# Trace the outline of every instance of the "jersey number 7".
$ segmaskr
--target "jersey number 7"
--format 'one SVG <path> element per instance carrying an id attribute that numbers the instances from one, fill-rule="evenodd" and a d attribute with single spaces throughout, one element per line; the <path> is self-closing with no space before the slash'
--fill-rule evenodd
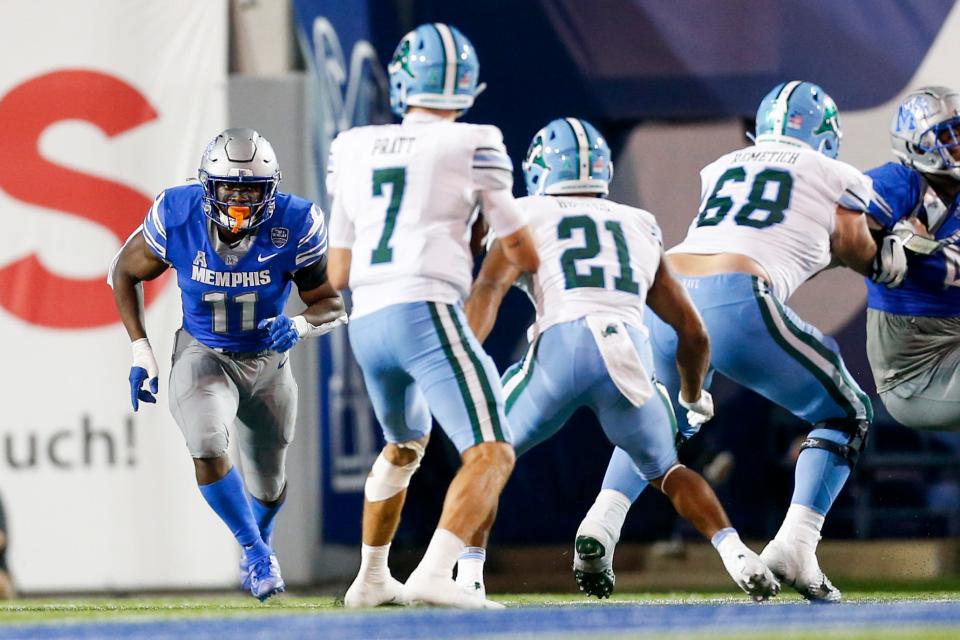
<path id="1" fill-rule="evenodd" d="M 397 216 L 400 208 L 405 186 L 405 167 L 393 167 L 373 170 L 372 188 L 373 196 L 378 197 L 383 196 L 383 185 L 388 184 L 392 185 L 389 204 L 387 208 L 384 226 L 378 245 L 372 252 L 371 264 L 392 263 L 393 255 L 393 250 L 389 243 L 395 229 Z"/>

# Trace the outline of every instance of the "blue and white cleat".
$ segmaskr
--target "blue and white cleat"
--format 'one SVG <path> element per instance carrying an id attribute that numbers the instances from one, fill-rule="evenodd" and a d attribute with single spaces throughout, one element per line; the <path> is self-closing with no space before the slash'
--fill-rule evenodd
<path id="1" fill-rule="evenodd" d="M 241 586 L 241 590 L 245 591 L 249 591 L 251 587 L 251 569 L 245 551 L 241 551 L 241 555 L 239 565 L 239 575 Z"/>
<path id="2" fill-rule="evenodd" d="M 274 595 L 281 593 L 285 590 L 285 584 L 281 575 L 278 561 L 275 554 L 271 554 L 267 557 L 262 558 L 249 565 L 250 572 L 249 577 L 251 594 L 262 602 Z"/>

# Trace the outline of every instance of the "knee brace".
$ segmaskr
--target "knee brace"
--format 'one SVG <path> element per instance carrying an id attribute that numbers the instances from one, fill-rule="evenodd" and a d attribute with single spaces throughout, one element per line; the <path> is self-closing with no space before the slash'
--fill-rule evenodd
<path id="1" fill-rule="evenodd" d="M 425 451 L 423 444 L 417 441 L 412 441 L 396 444 L 398 448 L 408 449 L 414 452 L 416 456 L 415 460 L 405 465 L 399 466 L 389 462 L 381 452 L 375 461 L 365 483 L 364 493 L 367 501 L 372 502 L 384 501 L 396 495 L 407 488 L 413 475 L 419 467 Z"/>
<path id="2" fill-rule="evenodd" d="M 870 424 L 869 420 L 844 418 L 829 420 L 814 424 L 814 429 L 829 429 L 845 433 L 849 438 L 847 444 L 839 444 L 824 438 L 812 437 L 808 436 L 801 444 L 800 451 L 811 448 L 823 449 L 835 454 L 847 461 L 851 469 L 855 466 L 861 453 L 865 449 Z"/>

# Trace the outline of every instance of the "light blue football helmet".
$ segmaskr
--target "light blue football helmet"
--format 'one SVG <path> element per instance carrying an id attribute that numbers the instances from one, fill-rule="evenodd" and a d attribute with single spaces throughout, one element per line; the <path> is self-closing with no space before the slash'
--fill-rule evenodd
<path id="1" fill-rule="evenodd" d="M 842 136 L 837 107 L 831 97 L 820 87 L 814 83 L 799 81 L 780 83 L 764 97 L 759 106 L 756 117 L 755 142 L 760 143 L 769 141 L 793 144 L 799 142 L 831 158 L 836 158 Z"/>
<path id="2" fill-rule="evenodd" d="M 609 190 L 609 183 L 613 176 L 613 164 L 609 147 L 606 141 L 594 126 L 583 119 L 568 117 L 553 120 L 535 134 L 522 166 L 529 195 L 598 194 L 606 196 Z"/>
<path id="3" fill-rule="evenodd" d="M 479 61 L 471 42 L 456 28 L 442 23 L 429 23 L 421 25 L 405 35 L 399 44 L 388 67 L 390 86 L 390 102 L 393 112 L 402 117 L 409 106 L 466 111 L 471 107 L 476 96 L 484 89 L 484 84 L 478 87 Z"/>

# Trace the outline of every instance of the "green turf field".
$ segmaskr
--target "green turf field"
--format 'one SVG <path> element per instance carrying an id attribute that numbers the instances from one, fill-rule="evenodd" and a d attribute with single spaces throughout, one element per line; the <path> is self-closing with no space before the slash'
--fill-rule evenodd
<path id="1" fill-rule="evenodd" d="M 337 615 L 356 612 L 343 609 L 337 598 L 326 596 L 308 597 L 294 593 L 281 595 L 262 604 L 245 595 L 194 595 L 146 597 L 37 598 L 0 603 L 0 626 L 24 624 L 147 619 L 176 619 L 269 616 L 280 614 Z M 619 607 L 629 605 L 684 605 L 749 604 L 748 598 L 728 592 L 616 594 L 608 600 L 587 599 L 580 594 L 508 594 L 491 596 L 510 608 L 549 607 Z M 868 628 L 856 631 L 822 629 L 815 632 L 785 632 L 776 636 L 785 639 L 816 638 L 831 640 L 839 638 L 863 639 L 914 638 L 921 640 L 960 639 L 960 626 L 917 630 Z M 843 596 L 846 603 L 929 602 L 956 602 L 960 608 L 960 591 L 940 589 L 917 589 L 846 591 Z M 716 630 L 708 635 L 687 633 L 688 637 L 722 640 L 729 638 L 760 638 L 769 636 L 769 632 L 754 634 L 748 631 L 727 636 Z M 785 593 L 772 601 L 757 607 L 808 606 L 797 594 Z M 399 614 L 408 609 L 395 607 L 367 610 L 367 614 L 389 616 Z M 592 640 L 623 635 L 590 634 Z M 676 634 L 643 637 L 676 638 Z"/>

